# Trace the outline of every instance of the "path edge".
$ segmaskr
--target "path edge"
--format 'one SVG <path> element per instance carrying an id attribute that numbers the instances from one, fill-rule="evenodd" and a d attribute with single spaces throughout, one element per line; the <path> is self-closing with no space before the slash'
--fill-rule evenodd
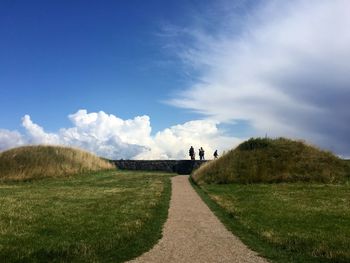
<path id="1" fill-rule="evenodd" d="M 161 204 L 158 205 L 158 208 L 154 208 L 160 210 L 160 213 L 156 216 L 152 222 L 153 227 L 157 228 L 157 226 L 161 226 L 157 231 L 156 236 L 153 237 L 146 247 L 142 249 L 137 249 L 135 253 L 130 257 L 122 259 L 123 260 L 119 262 L 124 262 L 126 263 L 140 257 L 141 256 L 150 251 L 158 244 L 163 237 L 164 233 L 164 227 L 169 217 L 169 213 L 170 205 L 172 194 L 173 187 L 172 186 L 172 177 L 177 175 L 176 174 L 172 175 L 167 175 L 168 179 L 164 186 L 164 187 L 161 199 Z M 144 232 L 141 236 L 141 239 L 149 240 L 149 234 Z"/>
<path id="2" fill-rule="evenodd" d="M 267 244 L 259 239 L 252 233 L 248 231 L 243 229 L 242 226 L 238 220 L 236 220 L 234 215 L 227 212 L 218 204 L 193 180 L 191 174 L 188 179 L 191 185 L 198 195 L 230 233 L 237 237 L 240 241 L 259 256 L 271 262 L 275 262 L 282 263 L 291 262 L 291 254 L 285 252 L 267 245 Z M 281 253 L 283 254 L 281 257 Z"/>

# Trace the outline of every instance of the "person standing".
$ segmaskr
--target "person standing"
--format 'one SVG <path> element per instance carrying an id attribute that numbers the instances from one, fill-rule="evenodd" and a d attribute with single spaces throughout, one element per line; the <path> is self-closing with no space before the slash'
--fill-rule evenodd
<path id="1" fill-rule="evenodd" d="M 191 159 L 191 160 L 195 160 L 195 151 L 192 145 L 189 150 L 189 155 Z"/>
<path id="2" fill-rule="evenodd" d="M 218 158 L 218 153 L 216 149 L 213 155 L 214 157 L 214 159 L 216 159 Z"/>
<path id="3" fill-rule="evenodd" d="M 204 160 L 204 156 L 205 152 L 203 148 L 201 147 L 199 150 L 199 152 L 200 160 Z"/>

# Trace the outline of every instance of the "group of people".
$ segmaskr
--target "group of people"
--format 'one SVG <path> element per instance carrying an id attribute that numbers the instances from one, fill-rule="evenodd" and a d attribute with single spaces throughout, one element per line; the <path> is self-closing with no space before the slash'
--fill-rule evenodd
<path id="1" fill-rule="evenodd" d="M 191 146 L 189 150 L 189 155 L 191 159 L 191 160 L 195 160 L 195 151 L 193 146 Z M 205 154 L 204 148 L 200 147 L 199 152 L 199 156 L 200 160 L 205 160 L 204 156 Z M 216 159 L 218 158 L 218 153 L 216 149 L 213 155 L 215 160 Z"/>

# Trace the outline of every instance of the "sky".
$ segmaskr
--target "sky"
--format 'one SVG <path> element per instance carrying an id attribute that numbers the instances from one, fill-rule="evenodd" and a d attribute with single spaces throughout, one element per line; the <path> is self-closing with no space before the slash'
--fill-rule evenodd
<path id="1" fill-rule="evenodd" d="M 208 159 L 212 158 L 213 150 L 227 151 L 250 137 L 287 137 L 305 141 L 343 157 L 350 157 L 350 113 L 349 109 L 350 93 L 350 2 L 346 0 L 230 0 L 122 1 L 71 1 L 59 0 L 46 1 L 2 0 L 0 7 L 0 151 L 28 144 L 49 144 L 79 147 L 111 159 L 187 159 L 190 145 L 204 148 Z"/>

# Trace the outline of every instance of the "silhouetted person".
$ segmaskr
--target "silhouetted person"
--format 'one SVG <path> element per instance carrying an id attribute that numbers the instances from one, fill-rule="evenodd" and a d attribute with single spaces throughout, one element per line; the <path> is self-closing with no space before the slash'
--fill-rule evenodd
<path id="1" fill-rule="evenodd" d="M 191 159 L 191 160 L 195 160 L 195 152 L 193 146 L 191 146 L 189 150 L 189 155 Z"/>
<path id="2" fill-rule="evenodd" d="M 204 149 L 201 147 L 199 150 L 199 154 L 200 160 L 204 160 Z"/>
<path id="3" fill-rule="evenodd" d="M 214 159 L 216 159 L 218 158 L 218 153 L 216 149 L 213 155 L 214 157 Z"/>

